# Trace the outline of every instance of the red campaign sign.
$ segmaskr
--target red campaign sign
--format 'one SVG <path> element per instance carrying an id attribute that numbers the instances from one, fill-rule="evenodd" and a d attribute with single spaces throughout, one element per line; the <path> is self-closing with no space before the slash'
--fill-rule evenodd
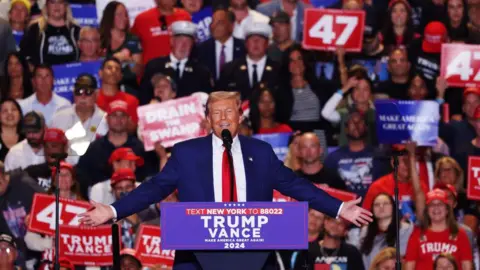
<path id="1" fill-rule="evenodd" d="M 446 79 L 449 86 L 458 87 L 476 87 L 480 86 L 480 46 L 476 45 L 454 44 L 442 44 L 441 59 L 440 75 Z"/>
<path id="2" fill-rule="evenodd" d="M 33 200 L 30 216 L 30 221 L 27 228 L 31 231 L 52 236 L 55 234 L 55 196 L 36 193 Z M 79 226 L 79 219 L 78 214 L 85 212 L 92 207 L 89 203 L 82 201 L 60 198 L 59 212 L 60 214 L 59 224 L 62 225 Z"/>
<path id="3" fill-rule="evenodd" d="M 468 162 L 467 193 L 467 198 L 473 200 L 480 200 L 480 157 L 469 156 Z"/>
<path id="4" fill-rule="evenodd" d="M 77 227 L 73 226 L 66 226 L 62 225 L 60 228 L 60 257 L 66 257 L 75 265 L 100 266 L 107 266 L 112 265 L 112 231 L 111 226 L 88 227 L 84 226 Z M 120 236 L 120 229 L 119 231 L 119 238 Z"/>
<path id="5" fill-rule="evenodd" d="M 304 31 L 303 48 L 326 51 L 335 51 L 339 47 L 343 47 L 348 52 L 360 52 L 362 48 L 365 23 L 365 11 L 352 11 L 333 9 L 326 9 L 306 8 L 304 15 Z"/>
<path id="6" fill-rule="evenodd" d="M 152 266 L 156 265 L 161 264 L 169 266 L 173 266 L 175 251 L 173 250 L 161 250 L 161 231 L 159 226 L 141 225 L 136 237 L 136 242 L 135 249 L 138 257 L 141 261 L 143 265 Z"/>
<path id="7" fill-rule="evenodd" d="M 332 188 L 331 188 L 324 184 L 313 184 L 317 187 L 323 190 L 333 197 L 334 197 L 344 202 L 356 199 L 357 197 L 358 196 L 354 193 L 353 193 Z"/>
<path id="8" fill-rule="evenodd" d="M 145 150 L 150 151 L 154 149 L 154 144 L 159 141 L 162 142 L 162 147 L 170 147 L 179 142 L 189 139 L 207 135 L 205 130 L 201 128 L 200 124 L 204 118 L 204 109 L 200 97 L 196 96 L 181 98 L 159 103 L 151 104 L 139 107 L 138 111 L 140 131 L 143 138 Z"/>

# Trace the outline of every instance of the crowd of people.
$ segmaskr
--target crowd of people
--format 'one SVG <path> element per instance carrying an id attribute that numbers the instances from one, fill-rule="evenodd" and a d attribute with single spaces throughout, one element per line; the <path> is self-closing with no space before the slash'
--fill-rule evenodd
<path id="1" fill-rule="evenodd" d="M 62 198 L 111 204 L 163 169 L 171 150 L 156 141 L 154 151 L 145 151 L 137 109 L 141 106 L 218 90 L 238 91 L 248 108 L 241 123 L 241 135 L 291 133 L 288 153 L 283 164 L 311 182 L 350 192 L 362 198 L 362 206 L 372 212 L 374 221 L 362 229 L 311 209 L 308 226 L 309 250 L 276 251 L 278 269 L 395 269 L 395 254 L 398 241 L 404 269 L 480 269 L 479 242 L 480 203 L 466 196 L 468 157 L 480 155 L 480 88 L 452 88 L 440 74 L 441 47 L 447 43 L 480 44 L 480 0 L 346 0 L 342 1 L 256 0 L 155 0 L 156 6 L 137 15 L 131 26 L 128 8 L 121 2 L 111 1 L 106 5 L 97 28 L 89 26 L 80 27 L 72 14 L 70 3 L 95 4 L 95 0 L 0 0 L 9 3 L 8 17 L 0 22 L 0 269 L 49 269 L 52 259 L 47 255 L 53 247 L 53 238 L 27 229 L 34 193 L 53 194 L 57 185 Z M 438 140 L 434 147 L 420 146 L 414 141 L 392 145 L 380 144 L 377 137 L 375 100 L 434 100 L 441 105 Z M 350 53 L 339 47 L 334 51 L 305 50 L 301 45 L 304 34 L 304 9 L 314 7 L 364 11 L 366 15 L 362 52 Z M 159 203 L 119 222 L 122 234 L 122 269 L 142 269 L 142 263 L 133 250 L 137 230 L 141 224 L 159 224 Z M 75 80 L 72 102 L 54 91 L 54 65 L 100 61 L 101 69 L 81 74 Z M 395 208 L 393 159 L 388 156 L 398 156 L 399 209 Z M 192 19 L 205 8 L 212 12 L 207 29 L 199 30 L 201 25 Z M 62 269 L 93 269 L 89 266 L 74 266 L 67 258 L 61 258 Z M 58 182 L 52 180 L 53 167 L 61 156 Z M 400 239 L 396 238 L 396 211 L 400 212 Z M 210 132 L 208 121 L 202 121 L 202 128 Z M 166 201 L 177 201 L 175 192 Z"/>

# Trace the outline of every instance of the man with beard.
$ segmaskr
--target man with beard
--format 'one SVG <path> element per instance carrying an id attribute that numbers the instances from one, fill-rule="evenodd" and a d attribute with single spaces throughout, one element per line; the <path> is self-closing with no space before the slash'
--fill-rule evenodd
<path id="1" fill-rule="evenodd" d="M 314 183 L 319 184 L 325 184 L 333 188 L 345 190 L 346 188 L 345 183 L 338 175 L 331 171 L 322 163 L 323 150 L 320 144 L 320 140 L 315 133 L 306 133 L 301 136 L 299 144 L 299 150 L 301 161 L 301 166 L 297 173 L 300 176 L 309 180 Z"/>
<path id="2" fill-rule="evenodd" d="M 22 126 L 22 130 L 26 138 L 12 147 L 6 156 L 5 161 L 5 170 L 9 171 L 20 168 L 20 169 L 24 169 L 29 166 L 39 164 L 44 162 L 43 138 L 45 127 L 45 121 L 42 115 L 34 111 L 33 111 L 26 114 L 23 120 Z"/>
<path id="3" fill-rule="evenodd" d="M 308 251 L 301 252 L 296 260 L 294 269 L 297 270 L 330 269 L 350 269 L 363 270 L 364 266 L 360 252 L 353 246 L 344 241 L 348 231 L 348 226 L 347 222 L 341 219 L 337 219 L 326 216 L 324 223 L 324 236 L 322 240 L 311 242 L 310 241 Z"/>
<path id="4" fill-rule="evenodd" d="M 356 194 L 363 198 L 373 181 L 383 174 L 378 173 L 381 169 L 380 164 L 374 164 L 374 150 L 372 146 L 366 144 L 367 132 L 367 126 L 364 118 L 359 111 L 353 111 L 349 116 L 345 122 L 345 127 L 348 140 L 348 144 L 329 154 L 325 161 L 325 166 L 338 174 L 339 177 L 345 182 L 347 190 Z"/>

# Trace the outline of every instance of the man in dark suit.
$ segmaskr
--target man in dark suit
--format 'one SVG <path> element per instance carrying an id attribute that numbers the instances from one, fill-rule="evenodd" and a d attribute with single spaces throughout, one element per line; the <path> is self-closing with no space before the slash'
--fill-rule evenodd
<path id="1" fill-rule="evenodd" d="M 142 210 L 162 200 L 177 189 L 179 202 L 229 202 L 272 201 L 273 189 L 300 201 L 309 201 L 310 207 L 333 217 L 340 217 L 358 226 L 364 225 L 372 221 L 370 212 L 357 206 L 361 198 L 343 203 L 315 186 L 307 180 L 299 177 L 279 160 L 269 144 L 253 138 L 237 135 L 241 121 L 241 102 L 239 93 L 235 92 L 218 91 L 210 94 L 207 104 L 207 119 L 213 130 L 211 135 L 176 144 L 173 148 L 171 157 L 161 172 L 112 205 L 108 205 L 92 202 L 94 209 L 80 215 L 80 223 L 89 226 L 98 226 L 110 220 L 122 219 Z M 252 259 L 260 262 L 264 270 L 276 269 L 270 252 L 256 253 L 252 251 L 230 252 L 217 252 L 183 251 L 178 250 L 175 255 L 174 270 L 197 270 L 202 269 L 198 261 L 199 256 L 219 266 L 235 263 L 242 264 L 235 269 L 250 269 Z M 232 136 L 231 153 L 234 165 L 233 170 L 229 169 L 226 149 L 221 139 L 223 130 L 228 130 Z M 233 182 L 233 192 L 229 191 Z"/>
<path id="2" fill-rule="evenodd" d="M 272 30 L 270 24 L 255 22 L 246 27 L 245 32 L 245 44 L 247 52 L 247 56 L 243 58 L 237 59 L 227 64 L 223 67 L 216 89 L 223 90 L 240 91 L 242 100 L 249 99 L 254 87 L 261 83 L 265 86 L 271 89 L 276 88 L 278 82 L 278 78 L 280 70 L 279 64 L 268 58 L 266 54 Z"/>
<path id="3" fill-rule="evenodd" d="M 203 92 L 210 93 L 213 87 L 213 80 L 207 67 L 201 64 L 196 60 L 190 57 L 191 50 L 195 42 L 196 32 L 196 25 L 188 21 L 177 21 L 172 24 L 171 52 L 169 56 L 156 58 L 149 61 L 145 68 L 145 72 L 142 79 L 139 94 L 139 100 L 141 105 L 149 103 L 153 97 L 153 86 L 151 80 L 154 75 L 158 73 L 169 76 L 177 83 L 177 97 L 184 97 L 196 92 Z"/>
<path id="4" fill-rule="evenodd" d="M 212 37 L 202 43 L 197 47 L 198 59 L 201 63 L 208 67 L 214 78 L 216 81 L 220 76 L 220 72 L 224 64 L 238 58 L 245 58 L 245 49 L 243 41 L 232 36 L 234 23 L 235 23 L 235 16 L 233 12 L 226 9 L 218 9 L 213 13 L 212 22 L 210 25 L 210 30 Z"/>

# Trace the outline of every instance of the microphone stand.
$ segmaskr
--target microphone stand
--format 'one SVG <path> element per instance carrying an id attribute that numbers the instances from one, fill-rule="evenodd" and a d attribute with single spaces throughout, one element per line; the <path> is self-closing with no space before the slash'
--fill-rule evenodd
<path id="1" fill-rule="evenodd" d="M 230 199 L 233 200 L 234 196 L 234 172 L 233 159 L 231 151 L 231 143 L 224 143 L 224 145 L 227 151 L 227 154 L 230 172 Z"/>
<path id="2" fill-rule="evenodd" d="M 59 218 L 60 198 L 59 185 L 60 163 L 60 159 L 55 159 L 55 172 L 54 179 L 51 179 L 54 181 L 55 185 L 55 256 L 54 269 L 56 270 L 60 270 L 59 257 L 60 252 L 59 251 L 60 236 L 59 225 Z"/>
<path id="3" fill-rule="evenodd" d="M 396 230 L 396 245 L 395 243 L 396 249 L 396 270 L 401 270 L 400 249 L 400 226 L 399 205 L 399 197 L 398 176 L 398 168 L 399 164 L 398 155 L 393 154 L 393 166 L 394 171 L 393 173 L 395 186 L 394 187 L 394 200 L 395 204 Z"/>

